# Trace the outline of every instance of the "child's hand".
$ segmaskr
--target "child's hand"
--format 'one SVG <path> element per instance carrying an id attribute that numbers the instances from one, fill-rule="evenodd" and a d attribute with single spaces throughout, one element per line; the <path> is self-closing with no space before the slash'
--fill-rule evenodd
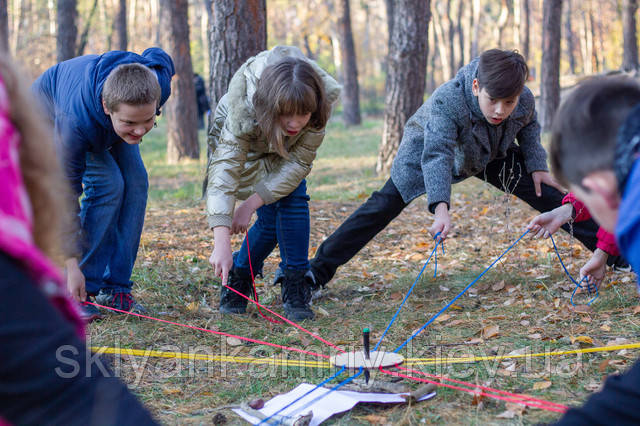
<path id="1" fill-rule="evenodd" d="M 606 264 L 608 257 L 607 253 L 600 249 L 596 249 L 590 259 L 580 270 L 580 277 L 581 279 L 586 276 L 590 284 L 599 287 L 604 278 L 606 270 Z"/>
<path id="2" fill-rule="evenodd" d="M 73 258 L 70 258 L 65 261 L 65 269 L 67 288 L 72 297 L 79 302 L 84 302 L 86 299 L 85 278 L 78 265 L 77 259 Z"/>
<path id="3" fill-rule="evenodd" d="M 257 193 L 253 193 L 248 199 L 241 203 L 239 207 L 235 210 L 231 228 L 231 233 L 233 234 L 246 232 L 248 228 L 252 216 L 255 211 L 265 203 Z"/>
<path id="4" fill-rule="evenodd" d="M 447 204 L 442 202 L 436 206 L 435 213 L 435 219 L 433 223 L 429 229 L 429 232 L 433 238 L 439 233 L 438 237 L 438 241 L 444 241 L 451 227 L 450 217 Z"/>
<path id="5" fill-rule="evenodd" d="M 227 285 L 227 280 L 230 269 L 231 270 L 233 263 L 233 258 L 231 253 L 229 228 L 223 226 L 214 227 L 214 248 L 209 259 L 210 264 L 213 266 L 215 276 L 221 277 L 223 286 Z"/>
<path id="6" fill-rule="evenodd" d="M 527 227 L 532 233 L 532 237 L 539 238 L 541 237 L 546 238 L 553 234 L 564 224 L 571 220 L 573 212 L 573 207 L 569 202 L 553 210 L 541 214 L 537 216 L 531 221 Z"/>
<path id="7" fill-rule="evenodd" d="M 543 183 L 547 185 L 555 188 L 563 193 L 567 192 L 565 188 L 564 188 L 553 178 L 549 172 L 543 171 L 535 171 L 531 173 L 534 184 L 535 191 L 537 196 L 539 197 L 542 195 L 541 190 L 541 184 Z"/>

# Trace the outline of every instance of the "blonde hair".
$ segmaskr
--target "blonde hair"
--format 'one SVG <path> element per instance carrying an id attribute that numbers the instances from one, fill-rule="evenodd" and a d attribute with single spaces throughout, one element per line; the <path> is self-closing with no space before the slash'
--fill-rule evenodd
<path id="1" fill-rule="evenodd" d="M 63 253 L 60 244 L 63 229 L 70 229 L 72 221 L 69 206 L 65 204 L 70 198 L 70 189 L 63 178 L 52 140 L 52 130 L 48 125 L 48 121 L 41 118 L 44 114 L 39 114 L 40 108 L 34 101 L 28 85 L 23 77 L 24 73 L 19 71 L 5 56 L 0 55 L 0 71 L 9 97 L 10 119 L 22 137 L 19 151 L 21 172 L 33 211 L 33 238 L 37 247 L 50 258 L 59 261 L 67 257 L 68 253 Z"/>
<path id="2" fill-rule="evenodd" d="M 320 129 L 324 128 L 329 118 L 331 105 L 326 97 L 324 86 L 320 77 L 309 62 L 303 59 L 288 57 L 264 69 L 258 82 L 253 99 L 257 123 L 269 142 L 282 157 L 288 157 L 284 142 L 285 138 L 284 132 L 280 125 L 279 118 L 284 115 L 303 115 L 311 112 L 309 124 L 312 128 Z"/>
<path id="3" fill-rule="evenodd" d="M 105 81 L 102 91 L 102 98 L 107 108 L 111 111 L 117 111 L 121 103 L 138 106 L 153 103 L 155 103 L 158 108 L 161 96 L 161 88 L 155 73 L 145 66 L 138 63 L 131 63 L 119 65 L 110 72 Z"/>

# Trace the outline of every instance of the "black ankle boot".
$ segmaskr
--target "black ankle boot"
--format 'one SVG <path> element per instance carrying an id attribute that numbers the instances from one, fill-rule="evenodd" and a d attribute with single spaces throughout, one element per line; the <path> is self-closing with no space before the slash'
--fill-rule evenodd
<path id="1" fill-rule="evenodd" d="M 224 286 L 221 289 L 220 303 L 219 310 L 222 313 L 237 314 L 245 314 L 248 300 Z M 233 267 L 229 273 L 227 285 L 232 288 L 248 297 L 251 297 L 253 288 L 250 272 Z"/>
<path id="2" fill-rule="evenodd" d="M 311 291 L 309 283 L 305 277 L 306 271 L 293 270 L 285 269 L 281 290 L 283 305 L 286 318 L 292 321 L 300 321 L 306 319 L 314 319 L 314 314 L 309 305 L 311 298 Z"/>

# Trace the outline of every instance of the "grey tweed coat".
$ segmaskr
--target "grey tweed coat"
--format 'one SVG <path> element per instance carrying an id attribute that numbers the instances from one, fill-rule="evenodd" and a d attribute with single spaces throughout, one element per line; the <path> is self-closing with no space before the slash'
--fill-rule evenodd
<path id="1" fill-rule="evenodd" d="M 430 211 L 434 211 L 436 205 L 442 201 L 450 205 L 451 185 L 481 172 L 492 160 L 504 158 L 509 147 L 517 141 L 524 156 L 527 172 L 547 171 L 546 153 L 540 142 L 540 127 L 536 117 L 534 97 L 529 89 L 525 87 L 512 114 L 497 127 L 489 123 L 482 114 L 477 99 L 472 92 L 472 83 L 477 74 L 478 58 L 459 70 L 455 78 L 440 86 L 406 123 L 402 140 L 391 170 L 391 178 L 406 203 L 426 193 Z"/>

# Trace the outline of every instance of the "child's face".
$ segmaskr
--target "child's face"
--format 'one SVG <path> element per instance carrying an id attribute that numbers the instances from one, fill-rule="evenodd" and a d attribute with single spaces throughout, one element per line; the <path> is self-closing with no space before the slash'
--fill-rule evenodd
<path id="1" fill-rule="evenodd" d="M 128 144 L 138 144 L 142 141 L 142 137 L 152 129 L 155 122 L 156 114 L 156 103 L 152 103 L 140 105 L 119 104 L 117 111 L 110 111 L 103 103 L 104 113 L 110 116 L 115 133 L 120 137 Z"/>
<path id="2" fill-rule="evenodd" d="M 473 94 L 477 97 L 480 108 L 486 120 L 493 125 L 498 125 L 504 121 L 511 114 L 518 104 L 519 94 L 508 98 L 494 98 L 489 95 L 485 88 L 480 89 L 477 79 L 474 79 L 472 87 Z"/>
<path id="3" fill-rule="evenodd" d="M 286 135 L 290 136 L 294 136 L 298 134 L 308 123 L 311 117 L 311 112 L 306 114 L 300 115 L 296 114 L 292 115 L 284 115 L 280 116 L 279 121 L 281 127 Z"/>
<path id="4" fill-rule="evenodd" d="M 582 186 L 570 184 L 570 190 L 574 193 L 577 198 L 583 202 L 597 223 L 610 233 L 614 232 L 617 221 L 620 199 L 617 186 L 617 182 L 614 173 L 610 171 L 598 171 L 590 174 L 585 177 L 582 182 Z"/>

